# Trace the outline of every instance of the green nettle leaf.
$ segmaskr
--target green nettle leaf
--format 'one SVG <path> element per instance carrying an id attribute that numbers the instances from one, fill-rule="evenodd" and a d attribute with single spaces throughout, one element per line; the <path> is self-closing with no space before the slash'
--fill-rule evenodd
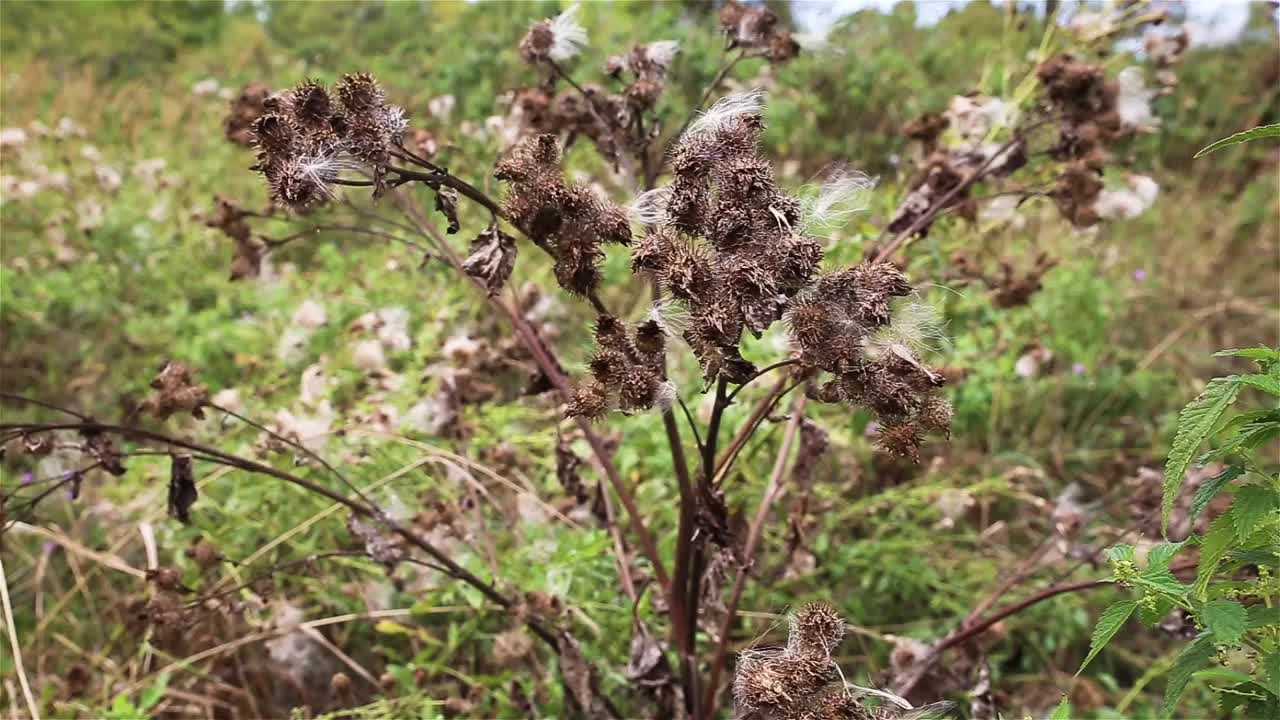
<path id="1" fill-rule="evenodd" d="M 1199 597 L 1204 597 L 1210 580 L 1216 571 L 1218 566 L 1227 554 L 1235 537 L 1235 530 L 1233 518 L 1235 507 L 1234 506 L 1217 518 L 1211 526 L 1209 532 L 1201 541 L 1201 556 L 1196 579 L 1193 584 L 1193 594 Z"/>
<path id="2" fill-rule="evenodd" d="M 1049 720 L 1071 720 L 1072 707 L 1066 695 L 1064 695 L 1058 705 L 1049 717 Z"/>
<path id="3" fill-rule="evenodd" d="M 1262 605 L 1256 605 L 1248 608 L 1247 617 L 1248 629 L 1255 629 L 1272 625 L 1280 625 L 1280 607 L 1269 608 Z"/>
<path id="4" fill-rule="evenodd" d="M 1091 640 L 1090 651 L 1076 673 L 1077 677 L 1115 635 L 1133 613 L 1137 606 L 1136 600 L 1123 600 L 1112 605 L 1103 612 L 1094 630 Z"/>
<path id="5" fill-rule="evenodd" d="M 1178 596 L 1184 595 L 1187 589 L 1185 585 L 1175 577 L 1168 567 L 1147 570 L 1134 580 L 1135 584 L 1167 595 Z"/>
<path id="6" fill-rule="evenodd" d="M 1126 560 L 1131 562 L 1135 560 L 1135 549 L 1133 545 L 1129 544 L 1121 544 L 1108 548 L 1104 552 L 1104 557 L 1111 562 L 1124 561 Z"/>
<path id="7" fill-rule="evenodd" d="M 1215 641 L 1225 644 L 1235 644 L 1242 638 L 1247 626 L 1247 612 L 1243 605 L 1237 602 L 1229 600 L 1215 600 L 1205 605 L 1200 612 L 1200 620 L 1213 635 Z"/>
<path id="8" fill-rule="evenodd" d="M 1280 499 L 1272 489 L 1256 484 L 1242 486 L 1235 496 L 1232 515 L 1237 538 L 1241 543 L 1245 542 L 1270 514 L 1280 507 Z"/>
<path id="9" fill-rule="evenodd" d="M 1227 467 L 1224 471 L 1202 483 L 1193 499 L 1190 509 L 1191 518 L 1194 522 L 1218 493 L 1233 480 L 1244 474 L 1244 467 L 1233 465 Z"/>
<path id="10" fill-rule="evenodd" d="M 1193 674 L 1208 665 L 1215 653 L 1213 638 L 1211 634 L 1206 633 L 1201 635 L 1183 650 L 1175 661 L 1174 665 L 1170 672 L 1165 695 L 1164 713 L 1170 716 L 1177 704 Z"/>
<path id="11" fill-rule="evenodd" d="M 1214 357 L 1241 357 L 1250 359 L 1261 362 L 1280 362 L 1280 349 L 1273 348 L 1262 346 L 1256 346 L 1250 348 L 1228 349 L 1214 353 Z"/>
<path id="12" fill-rule="evenodd" d="M 1262 661 L 1261 666 L 1264 673 L 1272 688 L 1280 688 L 1280 650 L 1276 650 L 1268 654 Z M 1273 694 L 1280 695 L 1279 691 Z"/>
<path id="13" fill-rule="evenodd" d="M 1226 147 L 1257 139 L 1280 136 L 1280 123 L 1257 127 L 1222 138 L 1199 151 L 1194 157 L 1197 158 Z"/>
<path id="14" fill-rule="evenodd" d="M 1273 395 L 1280 396 L 1280 377 L 1269 374 L 1251 374 L 1236 377 L 1240 382 L 1262 390 Z"/>
<path id="15" fill-rule="evenodd" d="M 1197 450 L 1213 430 L 1214 426 L 1238 395 L 1240 386 L 1235 376 L 1213 379 L 1198 397 L 1185 407 L 1180 414 L 1177 432 L 1166 463 L 1162 510 L 1162 532 L 1167 532 L 1168 519 L 1188 467 Z"/>
<path id="16" fill-rule="evenodd" d="M 1222 445 L 1204 454 L 1197 462 L 1203 465 L 1243 450 L 1254 450 L 1280 435 L 1280 410 L 1260 413 L 1249 413 L 1232 419 L 1222 430 L 1227 431 L 1236 431 Z M 1242 417 L 1246 417 L 1245 421 L 1237 423 Z"/>
<path id="17" fill-rule="evenodd" d="M 1170 561 L 1174 555 L 1178 552 L 1186 541 L 1174 543 L 1162 543 L 1155 546 L 1149 551 L 1148 555 L 1147 572 L 1150 573 L 1168 569 Z"/>

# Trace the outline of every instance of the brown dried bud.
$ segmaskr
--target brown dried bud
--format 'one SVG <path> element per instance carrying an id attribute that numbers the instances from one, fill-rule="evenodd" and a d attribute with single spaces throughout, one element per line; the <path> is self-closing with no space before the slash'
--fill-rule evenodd
<path id="1" fill-rule="evenodd" d="M 590 381 L 579 386 L 575 391 L 573 396 L 566 409 L 566 416 L 571 417 L 581 417 L 589 419 L 594 419 L 603 416 L 608 410 L 608 395 L 605 387 L 594 381 Z"/>
<path id="2" fill-rule="evenodd" d="M 829 605 L 824 603 L 809 603 L 791 616 L 787 652 L 794 655 L 812 656 L 829 659 L 836 651 L 844 636 L 846 629 L 845 623 L 838 613 Z"/>
<path id="3" fill-rule="evenodd" d="M 371 74 L 363 72 L 345 74 L 337 84 L 337 94 L 342 105 L 351 115 L 360 115 L 370 113 L 381 108 L 386 104 L 385 95 L 381 87 Z"/>
<path id="4" fill-rule="evenodd" d="M 349 676 L 342 672 L 337 672 L 332 675 L 330 685 L 332 692 L 340 695 L 350 693 L 352 682 Z"/>
<path id="5" fill-rule="evenodd" d="M 264 154 L 267 161 L 276 161 L 292 157 L 295 150 L 295 141 L 297 137 L 297 131 L 290 120 L 282 116 L 274 114 L 267 114 L 259 117 L 253 124 L 253 141 L 260 152 Z"/>
<path id="6" fill-rule="evenodd" d="M 635 332 L 634 345 L 638 354 L 651 367 L 658 368 L 662 366 L 665 358 L 665 342 L 666 336 L 659 322 L 654 319 L 650 319 L 637 325 Z"/>
<path id="7" fill-rule="evenodd" d="M 619 400 L 620 408 L 625 412 L 635 412 L 650 409 L 655 405 L 658 380 L 651 370 L 640 366 L 633 366 L 622 378 L 619 388 Z"/>
<path id="8" fill-rule="evenodd" d="M 899 424 L 884 424 L 879 427 L 876 437 L 877 445 L 884 451 L 892 455 L 903 458 L 915 463 L 919 463 L 919 450 L 923 442 L 923 438 L 919 428 L 915 423 L 906 422 Z"/>
<path id="9" fill-rule="evenodd" d="M 309 131 L 326 130 L 331 129 L 330 120 L 334 113 L 333 103 L 325 87 L 316 81 L 308 79 L 290 93 L 288 101 L 294 119 L 298 126 Z"/>
<path id="10" fill-rule="evenodd" d="M 801 48 L 799 43 L 795 40 L 790 32 L 780 31 L 773 34 L 768 43 L 768 56 L 771 63 L 782 63 L 794 58 L 799 54 Z"/>
<path id="11" fill-rule="evenodd" d="M 618 350 L 602 347 L 592 357 L 587 364 L 593 378 L 605 387 L 616 386 L 620 383 L 630 364 L 626 355 Z"/>
<path id="12" fill-rule="evenodd" d="M 808 698 L 838 678 L 835 665 L 827 657 L 799 656 L 773 652 L 748 652 L 740 656 L 733 689 L 734 700 L 738 708 L 749 711 L 799 709 Z"/>

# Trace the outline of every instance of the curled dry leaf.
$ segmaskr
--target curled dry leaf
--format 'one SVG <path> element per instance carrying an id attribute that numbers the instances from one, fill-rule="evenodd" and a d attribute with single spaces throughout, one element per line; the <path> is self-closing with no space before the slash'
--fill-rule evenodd
<path id="1" fill-rule="evenodd" d="M 608 717 L 608 713 L 601 705 L 592 689 L 591 667 L 584 657 L 579 643 L 566 632 L 560 632 L 558 640 L 561 676 L 566 692 L 580 711 L 581 715 L 588 720 L 595 720 Z"/>
<path id="2" fill-rule="evenodd" d="M 457 216 L 458 208 L 458 192 L 452 188 L 440 187 L 435 192 L 435 209 L 446 217 L 448 223 L 446 232 L 451 235 L 457 233 L 461 227 Z"/>
<path id="3" fill-rule="evenodd" d="M 170 477 L 168 489 L 168 514 L 184 524 L 190 524 L 190 509 L 199 497 L 194 477 L 192 456 L 188 454 L 172 454 L 171 459 Z"/>
<path id="4" fill-rule="evenodd" d="M 513 271 L 517 250 L 515 239 L 501 230 L 494 222 L 472 241 L 469 255 L 463 265 L 464 272 L 481 281 L 492 295 L 496 295 L 507 282 Z"/>

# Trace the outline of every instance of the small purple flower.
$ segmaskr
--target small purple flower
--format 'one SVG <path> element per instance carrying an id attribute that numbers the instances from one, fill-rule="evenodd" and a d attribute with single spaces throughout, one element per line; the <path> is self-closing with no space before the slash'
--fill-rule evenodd
<path id="1" fill-rule="evenodd" d="M 1081 363 L 1075 363 L 1072 367 L 1072 373 L 1077 376 L 1083 375 L 1086 373 L 1087 369 L 1085 365 Z"/>
<path id="2" fill-rule="evenodd" d="M 29 471 L 24 471 L 21 476 L 20 482 L 22 486 L 28 486 L 33 484 L 35 480 L 34 474 Z"/>
<path id="3" fill-rule="evenodd" d="M 42 544 L 42 553 L 45 555 L 51 555 L 60 548 L 59 543 L 48 541 Z"/>
<path id="4" fill-rule="evenodd" d="M 1133 277 L 1136 282 L 1145 282 L 1147 278 L 1147 273 L 1145 269 L 1139 268 L 1133 272 Z"/>
<path id="5" fill-rule="evenodd" d="M 876 437 L 881 426 L 877 421 L 873 420 L 868 422 L 864 430 L 864 436 L 868 438 L 872 438 Z"/>

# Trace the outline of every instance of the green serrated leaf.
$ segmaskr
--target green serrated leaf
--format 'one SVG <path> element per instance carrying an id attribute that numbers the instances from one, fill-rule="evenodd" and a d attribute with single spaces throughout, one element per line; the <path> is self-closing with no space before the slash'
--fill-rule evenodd
<path id="1" fill-rule="evenodd" d="M 1220 149 L 1241 143 L 1257 139 L 1280 136 L 1280 123 L 1257 127 L 1222 138 L 1199 151 L 1194 157 L 1197 158 Z"/>
<path id="2" fill-rule="evenodd" d="M 1184 595 L 1187 589 L 1185 585 L 1180 581 L 1166 567 L 1146 571 L 1133 580 L 1135 585 L 1167 595 L 1180 596 Z"/>
<path id="3" fill-rule="evenodd" d="M 1105 646 L 1125 623 L 1135 610 L 1137 605 L 1136 601 L 1130 600 L 1123 600 L 1112 605 L 1103 612 L 1093 632 L 1091 640 L 1090 651 L 1076 673 L 1077 677 Z"/>
<path id="4" fill-rule="evenodd" d="M 1227 554 L 1231 545 L 1235 538 L 1235 529 L 1233 520 L 1234 506 L 1214 521 L 1205 537 L 1200 541 L 1201 553 L 1196 579 L 1193 584 L 1192 592 L 1197 597 L 1203 598 L 1207 591 L 1208 584 L 1223 559 Z"/>
<path id="5" fill-rule="evenodd" d="M 1185 407 L 1180 414 L 1177 431 L 1165 468 L 1165 478 L 1162 505 L 1162 532 L 1167 532 L 1169 514 L 1173 507 L 1188 467 L 1197 450 L 1210 434 L 1213 427 L 1238 395 L 1240 386 L 1232 376 L 1212 380 L 1197 398 Z"/>
<path id="6" fill-rule="evenodd" d="M 1227 467 L 1224 471 L 1202 483 L 1194 497 L 1190 509 L 1191 519 L 1195 521 L 1216 495 L 1233 480 L 1243 475 L 1245 471 L 1242 466 L 1233 465 Z"/>
<path id="7" fill-rule="evenodd" d="M 1238 685 L 1252 682 L 1252 677 L 1245 673 L 1221 667 L 1212 667 L 1195 672 L 1193 677 L 1197 679 L 1215 683 L 1230 683 Z"/>
<path id="8" fill-rule="evenodd" d="M 1256 417 L 1237 423 L 1238 418 L 1234 418 L 1222 428 L 1222 432 L 1235 431 L 1220 446 L 1202 455 L 1197 461 L 1201 465 L 1216 461 L 1238 451 L 1255 449 L 1265 444 L 1280 434 L 1280 411 L 1272 411 L 1259 414 L 1249 413 Z"/>
<path id="9" fill-rule="evenodd" d="M 1280 362 L 1280 349 L 1273 348 L 1262 346 L 1254 346 L 1256 347 L 1222 350 L 1214 353 L 1214 357 L 1241 357 L 1258 361 L 1267 361 Z"/>
<path id="10" fill-rule="evenodd" d="M 1242 638 L 1247 626 L 1247 612 L 1243 605 L 1235 601 L 1220 599 L 1208 603 L 1200 610 L 1200 619 L 1204 626 L 1213 634 L 1215 642 L 1226 644 L 1235 644 Z"/>
<path id="11" fill-rule="evenodd" d="M 1236 377 L 1240 382 L 1262 390 L 1273 395 L 1280 396 L 1280 377 L 1269 374 L 1251 374 Z"/>
<path id="12" fill-rule="evenodd" d="M 1262 672 L 1270 684 L 1270 688 L 1280 688 L 1280 650 L 1275 650 L 1264 657 L 1261 663 Z M 1272 693 L 1280 696 L 1280 690 L 1276 690 Z"/>
<path id="13" fill-rule="evenodd" d="M 1126 560 L 1132 562 L 1135 560 L 1135 547 L 1130 544 L 1121 544 L 1108 548 L 1104 552 L 1104 557 L 1111 562 L 1124 561 Z"/>
<path id="14" fill-rule="evenodd" d="M 1237 539 L 1242 543 L 1250 537 L 1266 518 L 1280 506 L 1280 500 L 1273 489 L 1256 484 L 1242 486 L 1236 493 L 1232 513 Z"/>
<path id="15" fill-rule="evenodd" d="M 1206 633 L 1201 635 L 1183 650 L 1179 655 L 1170 671 L 1165 693 L 1164 712 L 1167 716 L 1172 716 L 1172 712 L 1177 704 L 1193 674 L 1208 665 L 1215 652 L 1211 634 Z"/>
<path id="16" fill-rule="evenodd" d="M 1274 625 L 1280 625 L 1280 607 L 1269 608 L 1262 605 L 1256 605 L 1247 608 L 1247 623 L 1248 629 L 1254 629 Z"/>
<path id="17" fill-rule="evenodd" d="M 1060 702 L 1049 717 L 1049 720 L 1071 720 L 1072 707 L 1067 696 L 1063 695 Z"/>
<path id="18" fill-rule="evenodd" d="M 1147 572 L 1155 572 L 1167 570 L 1171 559 L 1181 548 L 1186 541 L 1174 543 L 1161 543 L 1151 548 L 1148 554 L 1147 563 Z"/>

